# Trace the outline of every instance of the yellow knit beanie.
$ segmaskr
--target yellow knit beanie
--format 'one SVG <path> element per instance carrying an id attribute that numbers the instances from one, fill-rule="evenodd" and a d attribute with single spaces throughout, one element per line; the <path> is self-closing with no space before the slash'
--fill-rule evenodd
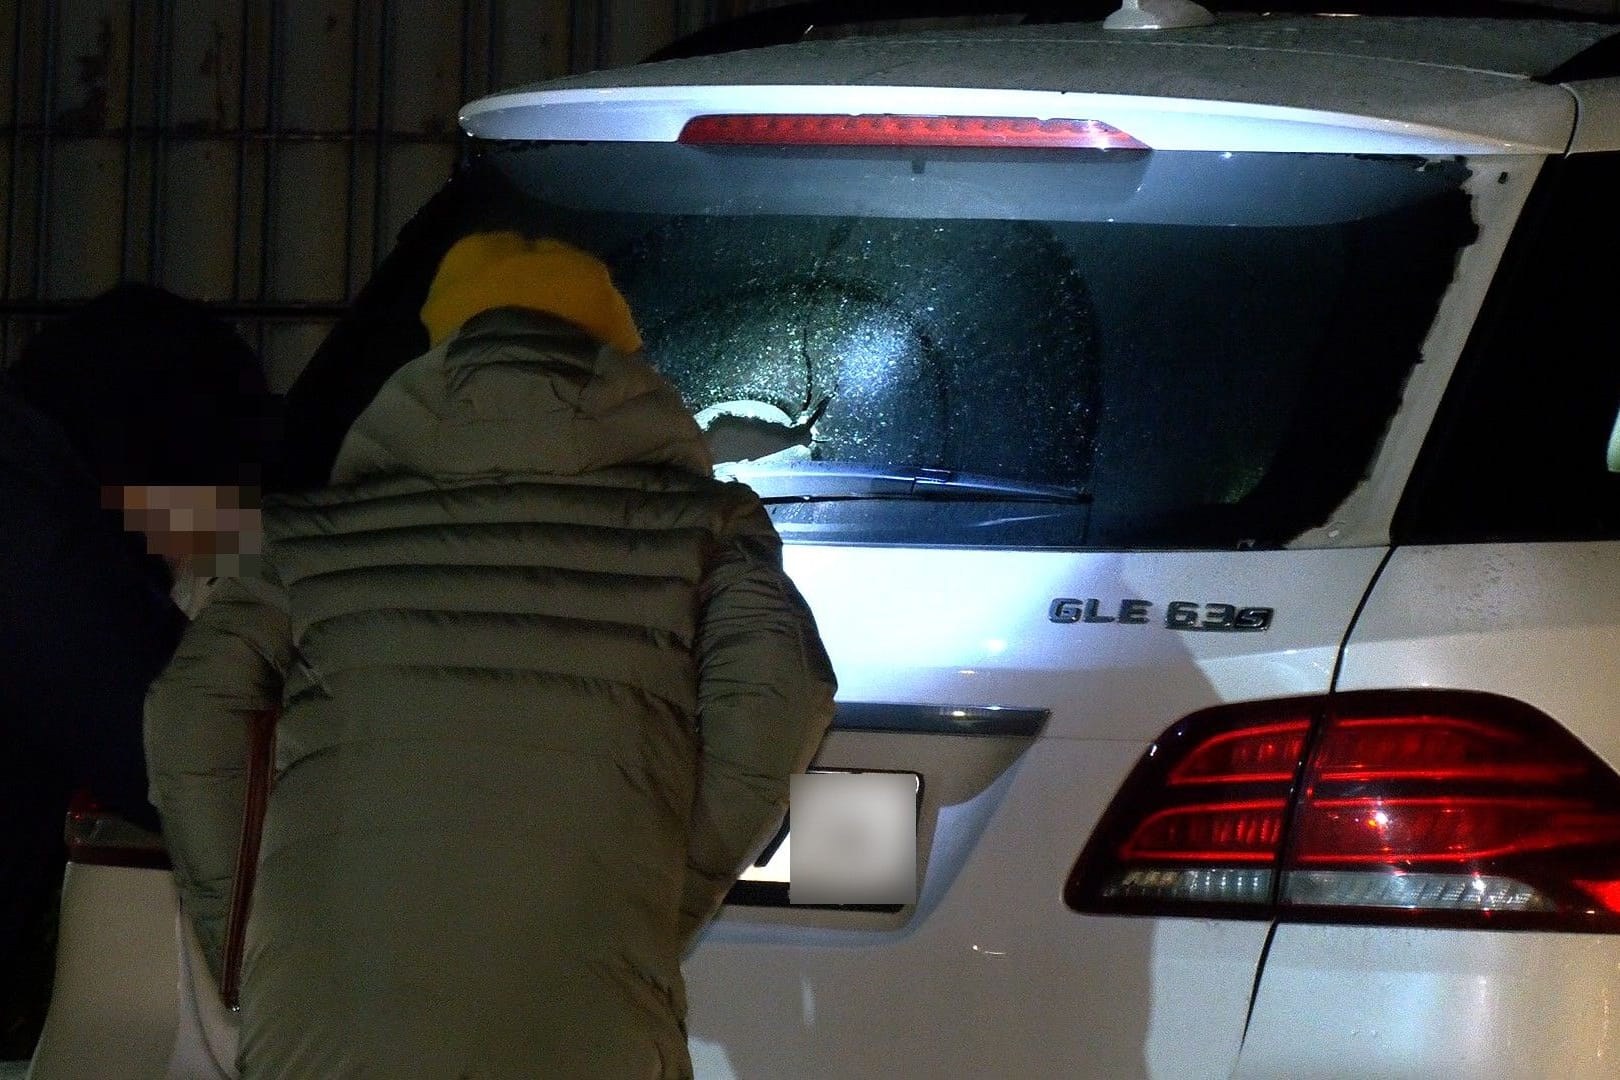
<path id="1" fill-rule="evenodd" d="M 476 315 L 495 308 L 513 306 L 550 313 L 581 327 L 594 337 L 624 353 L 635 353 L 643 345 L 627 303 L 612 283 L 607 267 L 592 255 L 554 239 L 528 240 L 513 231 L 472 234 L 453 244 L 441 262 L 420 315 L 433 345 L 438 345 Z"/>

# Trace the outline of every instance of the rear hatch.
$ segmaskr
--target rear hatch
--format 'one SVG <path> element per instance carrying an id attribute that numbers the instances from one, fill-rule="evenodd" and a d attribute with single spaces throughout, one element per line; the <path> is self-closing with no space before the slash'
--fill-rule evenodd
<path id="1" fill-rule="evenodd" d="M 1340 130 L 1288 153 L 1251 120 L 1154 121 L 1152 103 L 1052 116 L 1048 95 L 981 97 L 967 116 L 849 115 L 838 88 L 773 89 L 773 115 L 740 108 L 758 95 L 687 89 L 600 103 L 597 136 L 584 102 L 474 105 L 463 122 L 487 135 L 472 147 L 486 227 L 509 225 L 575 242 L 608 262 L 643 330 L 649 357 L 680 389 L 715 446 L 719 474 L 756 487 L 787 544 L 787 566 L 813 607 L 840 677 L 840 714 L 816 767 L 918 775 L 918 900 L 898 907 L 789 905 L 790 843 L 769 848 L 688 963 L 694 1057 L 701 1076 L 1229 1074 L 1238 1053 L 1269 926 L 1255 900 L 1252 851 L 1172 851 L 1163 864 L 1225 871 L 1219 919 L 1126 918 L 1071 909 L 1064 884 L 1114 796 L 1150 745 L 1188 716 L 1218 705 L 1327 694 L 1346 632 L 1386 552 L 1380 479 L 1408 462 L 1539 159 L 1435 142 L 1390 154 L 1387 130 Z M 1196 131 L 1197 149 L 1177 149 L 1174 130 Z"/>

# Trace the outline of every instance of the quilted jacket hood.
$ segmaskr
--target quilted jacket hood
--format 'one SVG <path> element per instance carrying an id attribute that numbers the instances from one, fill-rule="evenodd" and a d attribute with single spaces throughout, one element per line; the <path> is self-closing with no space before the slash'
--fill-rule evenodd
<path id="1" fill-rule="evenodd" d="M 702 476 L 711 475 L 712 463 L 702 435 L 674 388 L 644 361 L 599 344 L 568 322 L 523 308 L 499 308 L 476 316 L 446 342 L 405 365 L 391 377 L 348 432 L 333 469 L 332 482 L 343 485 L 378 476 L 406 474 L 447 482 L 577 476 L 623 466 L 670 467 Z"/>

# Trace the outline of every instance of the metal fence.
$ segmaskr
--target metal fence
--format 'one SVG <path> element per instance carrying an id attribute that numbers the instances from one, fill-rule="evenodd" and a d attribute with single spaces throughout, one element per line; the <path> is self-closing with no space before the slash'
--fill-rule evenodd
<path id="1" fill-rule="evenodd" d="M 264 356 L 274 385 L 285 388 L 416 207 L 446 178 L 455 156 L 459 105 L 490 90 L 634 60 L 689 30 L 764 3 L 727 0 L 7 0 L 0 13 L 0 154 L 0 364 L 9 363 L 41 321 L 121 280 L 147 281 L 208 302 L 232 319 Z"/>

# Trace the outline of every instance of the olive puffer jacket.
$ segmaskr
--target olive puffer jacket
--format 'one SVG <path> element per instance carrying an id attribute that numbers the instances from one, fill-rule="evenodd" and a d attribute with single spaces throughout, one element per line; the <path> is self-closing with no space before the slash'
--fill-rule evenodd
<path id="1" fill-rule="evenodd" d="M 833 676 L 808 609 L 780 568 L 780 541 L 751 491 L 712 479 L 701 435 L 672 388 L 648 367 L 541 313 L 503 307 L 475 317 L 447 342 L 400 369 L 349 431 L 328 488 L 266 504 L 266 580 L 223 583 L 146 701 L 153 800 L 162 813 L 184 899 L 212 962 L 218 963 L 241 810 L 246 717 L 267 705 L 281 706 L 276 763 L 244 966 L 242 1067 L 246 1076 L 677 1077 L 689 1075 L 679 957 L 784 812 L 789 775 L 806 767 L 832 717 Z"/>

